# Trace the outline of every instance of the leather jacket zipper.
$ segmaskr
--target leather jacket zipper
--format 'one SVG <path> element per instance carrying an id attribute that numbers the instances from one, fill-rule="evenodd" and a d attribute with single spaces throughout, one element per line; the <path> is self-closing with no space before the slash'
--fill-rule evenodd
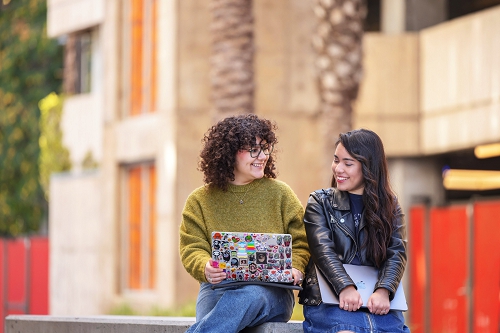
<path id="1" fill-rule="evenodd" d="M 352 239 L 355 245 L 355 250 L 351 256 L 346 261 L 346 263 L 350 263 L 354 258 L 358 250 L 358 246 L 357 242 L 355 238 L 350 232 L 347 228 L 346 228 L 340 223 L 336 223 L 339 228 L 340 229 L 349 237 Z M 331 220 L 331 224 L 335 224 L 335 220 L 334 216 L 330 213 Z"/>

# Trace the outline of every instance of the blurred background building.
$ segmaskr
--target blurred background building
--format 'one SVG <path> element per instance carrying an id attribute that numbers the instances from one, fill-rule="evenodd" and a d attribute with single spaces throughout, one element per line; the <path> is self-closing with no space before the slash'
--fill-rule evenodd
<path id="1" fill-rule="evenodd" d="M 202 174 L 196 170 L 202 135 L 221 114 L 215 113 L 211 89 L 213 13 L 207 0 L 48 0 L 48 35 L 65 41 L 65 91 L 70 95 L 65 99 L 62 127 L 73 167 L 71 172 L 52 176 L 49 224 L 50 246 L 50 313 L 57 315 L 80 315 L 103 314 L 119 304 L 128 303 L 140 308 L 180 304 L 196 298 L 199 284 L 183 270 L 178 253 L 178 229 L 184 202 L 190 192 L 202 184 Z M 480 170 L 499 170 L 500 157 L 478 158 L 474 153 L 476 146 L 500 143 L 500 0 L 368 0 L 363 43 L 363 74 L 358 97 L 353 105 L 352 128 L 368 127 L 382 136 L 389 159 L 393 185 L 406 212 L 411 232 L 413 213 L 423 212 L 421 235 L 414 243 L 422 245 L 422 255 L 429 255 L 429 209 L 465 205 L 465 240 L 470 239 L 468 219 L 472 216 L 470 205 L 478 200 L 499 198 L 500 186 L 497 173 L 455 173 L 455 169 Z M 317 31 L 321 8 L 330 6 L 333 1 L 276 0 L 253 0 L 253 103 L 256 114 L 276 121 L 279 128 L 278 177 L 289 184 L 305 205 L 310 191 L 329 185 L 332 154 L 325 139 L 317 77 L 318 59 L 311 42 Z M 409 272 L 421 277 L 432 277 L 411 250 Z M 500 254 L 487 251 L 494 266 L 500 268 Z M 444 325 L 473 327 L 471 320 Z M 446 298 L 446 309 L 457 307 L 455 300 Z M 495 318 L 481 317 L 483 322 L 498 323 L 498 310 Z M 406 286 L 411 301 L 413 284 Z M 464 311 L 471 312 L 471 303 L 466 302 Z M 498 227 L 499 215 L 490 218 Z M 422 321 L 420 328 L 431 325 Z"/>

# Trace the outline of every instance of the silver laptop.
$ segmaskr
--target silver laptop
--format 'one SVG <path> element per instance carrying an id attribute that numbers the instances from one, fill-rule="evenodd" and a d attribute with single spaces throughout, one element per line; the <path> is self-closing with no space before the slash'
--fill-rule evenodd
<path id="1" fill-rule="evenodd" d="M 363 301 L 362 307 L 366 307 L 366 303 L 373 292 L 375 284 L 378 280 L 378 271 L 375 267 L 354 265 L 350 264 L 344 264 L 344 267 L 347 273 L 355 283 Z M 321 296 L 324 303 L 333 304 L 339 304 L 338 296 L 317 267 L 316 269 Z M 407 311 L 408 308 L 402 284 L 400 283 L 393 300 L 391 302 L 391 310 Z"/>

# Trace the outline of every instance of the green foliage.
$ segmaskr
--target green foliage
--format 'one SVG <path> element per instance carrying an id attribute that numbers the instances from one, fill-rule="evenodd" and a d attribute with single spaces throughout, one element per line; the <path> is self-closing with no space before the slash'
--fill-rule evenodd
<path id="1" fill-rule="evenodd" d="M 40 182 L 44 190 L 46 199 L 49 200 L 49 187 L 50 175 L 55 172 L 59 172 L 66 171 L 71 169 L 71 163 L 69 157 L 69 151 L 62 145 L 62 132 L 60 128 L 60 122 L 62 114 L 63 99 L 53 92 L 40 101 L 39 106 L 41 111 L 40 126 L 40 136 L 39 140 L 40 152 L 39 164 L 40 172 Z"/>
<path id="2" fill-rule="evenodd" d="M 135 310 L 128 304 L 124 303 L 111 310 L 110 315 L 131 315 L 154 316 L 179 317 L 195 317 L 196 302 L 192 301 L 180 306 L 176 306 L 171 308 L 166 308 L 152 307 L 149 311 L 143 312 Z"/>
<path id="3" fill-rule="evenodd" d="M 196 309 L 196 304 L 195 302 L 191 302 L 185 304 L 180 307 L 178 307 L 163 309 L 155 307 L 151 310 L 150 315 L 155 316 L 179 317 L 195 317 L 196 313 L 195 311 Z"/>
<path id="4" fill-rule="evenodd" d="M 155 307 L 144 313 L 135 310 L 128 304 L 122 304 L 115 308 L 109 313 L 112 315 L 135 315 L 154 316 L 177 317 L 195 317 L 196 313 L 196 302 L 192 301 L 180 306 L 176 306 L 171 308 L 163 309 Z M 304 319 L 302 309 L 302 305 L 298 304 L 297 299 L 295 305 L 292 315 L 291 320 L 303 321 Z"/>
<path id="5" fill-rule="evenodd" d="M 125 304 L 120 304 L 120 305 L 112 309 L 109 314 L 112 315 L 125 315 L 129 316 L 134 315 L 139 315 L 129 304 L 123 303 Z"/>
<path id="6" fill-rule="evenodd" d="M 55 40 L 48 39 L 46 35 L 46 0 L 16 0 L 10 2 L 4 1 L 0 11 L 0 236 L 13 236 L 37 230 L 41 221 L 46 215 L 47 204 L 39 180 L 39 123 L 40 113 L 37 102 L 53 91 L 58 91 L 61 84 L 62 49 Z"/>
<path id="7" fill-rule="evenodd" d="M 84 157 L 84 158 L 81 164 L 83 170 L 88 170 L 95 169 L 99 166 L 98 162 L 94 159 L 92 152 L 92 151 L 89 150 Z"/>

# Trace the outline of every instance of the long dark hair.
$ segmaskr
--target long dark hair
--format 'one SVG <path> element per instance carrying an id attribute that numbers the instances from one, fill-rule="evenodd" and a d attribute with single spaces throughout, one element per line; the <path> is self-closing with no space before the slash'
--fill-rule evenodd
<path id="1" fill-rule="evenodd" d="M 275 132 L 277 128 L 276 124 L 266 119 L 260 118 L 254 114 L 243 114 L 245 115 L 232 116 L 225 118 L 213 126 L 206 132 L 202 141 L 203 145 L 198 166 L 198 169 L 203 172 L 205 184 L 217 187 L 225 191 L 229 182 L 234 180 L 234 168 L 236 161 L 236 153 L 241 149 L 255 144 L 256 136 L 270 144 L 277 144 L 277 138 Z M 264 177 L 271 178 L 276 178 L 274 151 L 270 156 L 264 169 Z"/>
<path id="2" fill-rule="evenodd" d="M 367 223 L 366 226 L 368 235 L 365 239 L 363 246 L 368 250 L 366 252 L 369 259 L 378 267 L 382 265 L 388 257 L 386 251 L 393 233 L 396 207 L 396 196 L 391 187 L 390 183 L 387 163 L 383 144 L 380 138 L 375 132 L 365 129 L 359 129 L 340 134 L 336 144 L 342 143 L 348 153 L 355 159 L 361 163 L 364 182 L 363 200 L 364 204 L 364 215 Z M 332 179 L 332 187 L 336 187 L 335 175 Z"/>

